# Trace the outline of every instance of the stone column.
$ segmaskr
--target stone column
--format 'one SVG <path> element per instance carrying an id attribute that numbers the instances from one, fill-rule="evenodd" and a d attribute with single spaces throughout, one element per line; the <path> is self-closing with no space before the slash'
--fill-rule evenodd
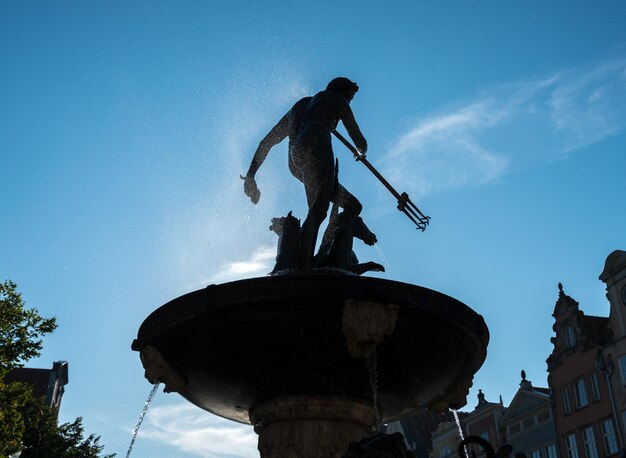
<path id="1" fill-rule="evenodd" d="M 331 396 L 290 396 L 272 399 L 257 406 L 250 411 L 250 419 L 259 438 L 258 445 L 261 458 L 341 458 L 351 442 L 357 441 L 375 432 L 375 412 L 371 403 L 356 399 Z"/>

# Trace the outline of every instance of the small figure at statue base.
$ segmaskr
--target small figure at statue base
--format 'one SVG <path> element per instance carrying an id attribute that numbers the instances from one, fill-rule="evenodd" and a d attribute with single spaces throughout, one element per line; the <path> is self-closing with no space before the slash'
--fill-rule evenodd
<path id="1" fill-rule="evenodd" d="M 327 229 L 333 235 L 328 237 L 328 241 L 322 243 L 322 247 L 327 246 L 326 253 L 321 250 L 315 257 L 312 264 L 308 269 L 304 269 L 302 262 L 300 238 L 301 228 L 300 220 L 294 217 L 291 211 L 286 216 L 272 218 L 272 223 L 269 229 L 278 235 L 278 241 L 276 263 L 270 275 L 276 275 L 292 273 L 305 270 L 311 271 L 322 270 L 326 272 L 330 270 L 340 273 L 361 275 L 366 272 L 371 271 L 384 272 L 384 267 L 380 264 L 373 262 L 359 263 L 357 256 L 352 249 L 353 237 L 353 231 L 351 226 L 347 227 L 339 222 L 336 227 Z M 341 215 L 335 215 L 335 220 L 341 220 Z"/>

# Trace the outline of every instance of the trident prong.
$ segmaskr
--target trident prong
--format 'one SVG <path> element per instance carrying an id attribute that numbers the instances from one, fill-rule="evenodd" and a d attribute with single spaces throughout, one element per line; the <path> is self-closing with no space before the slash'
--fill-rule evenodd
<path id="1" fill-rule="evenodd" d="M 402 212 L 423 232 L 429 224 L 431 218 L 423 214 L 419 209 L 410 199 L 406 192 L 399 194 L 389 183 L 369 162 L 348 140 L 335 130 L 332 131 L 333 135 L 343 143 L 353 154 L 356 160 L 364 164 L 375 176 L 391 193 L 397 200 L 397 208 Z"/>

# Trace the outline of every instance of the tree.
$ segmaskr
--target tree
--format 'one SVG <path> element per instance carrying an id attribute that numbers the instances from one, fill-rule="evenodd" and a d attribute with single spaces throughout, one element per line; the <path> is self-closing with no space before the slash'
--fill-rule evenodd
<path id="1" fill-rule="evenodd" d="M 53 331 L 57 328 L 56 318 L 43 318 L 36 309 L 26 309 L 21 294 L 17 291 L 15 282 L 7 280 L 0 284 L 0 367 L 7 370 L 16 367 L 22 366 L 25 361 L 40 355 L 43 336 Z"/>
<path id="2" fill-rule="evenodd" d="M 20 383 L 5 384 L 3 380 L 5 374 L 0 374 L 0 457 L 4 457 L 13 452 L 18 450 L 21 446 L 25 429 L 25 423 L 22 413 L 27 403 L 32 397 L 32 391 L 27 385 Z"/>
<path id="3" fill-rule="evenodd" d="M 30 358 L 38 356 L 41 352 L 43 336 L 53 331 L 57 326 L 55 318 L 45 318 L 40 315 L 37 309 L 27 309 L 15 283 L 10 280 L 6 280 L 0 284 L 0 456 L 5 456 L 20 448 L 25 428 L 24 418 L 22 414 L 32 394 L 30 387 L 21 383 L 16 382 L 8 384 L 4 382 L 5 376 L 10 369 L 21 366 Z"/>
<path id="4" fill-rule="evenodd" d="M 99 443 L 100 437 L 92 434 L 85 438 L 82 417 L 78 417 L 74 421 L 57 425 L 56 412 L 52 409 L 44 405 L 39 400 L 31 399 L 27 404 L 24 413 L 26 428 L 23 438 L 25 448 L 22 452 L 21 458 L 110 458 L 116 455 L 100 455 L 104 447 Z"/>
<path id="5" fill-rule="evenodd" d="M 79 417 L 72 422 L 57 425 L 57 411 L 44 404 L 42 400 L 34 397 L 30 386 L 19 382 L 5 383 L 5 376 L 10 370 L 21 366 L 30 359 L 40 355 L 43 345 L 43 337 L 56 329 L 57 325 L 56 318 L 43 318 L 36 309 L 27 309 L 15 283 L 6 279 L 0 286 L 0 458 L 4 458 L 20 449 L 23 444 L 22 458 L 99 458 L 104 446 L 99 443 L 100 437 L 92 434 L 85 438 L 82 418 Z M 115 455 L 107 455 L 102 458 L 110 458 Z"/>

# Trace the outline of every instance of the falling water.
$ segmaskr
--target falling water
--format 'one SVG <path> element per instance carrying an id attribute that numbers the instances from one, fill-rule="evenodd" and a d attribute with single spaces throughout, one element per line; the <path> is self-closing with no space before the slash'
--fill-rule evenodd
<path id="1" fill-rule="evenodd" d="M 375 243 L 374 246 L 376 249 L 378 253 L 382 263 L 384 265 L 385 269 L 385 274 L 387 278 L 390 278 L 391 268 L 391 267 L 381 248 L 378 243 Z"/>
<path id="2" fill-rule="evenodd" d="M 140 415 L 131 440 L 126 456 L 126 458 L 129 458 L 140 427 L 147 412 L 155 395 L 160 384 L 161 383 L 157 382 L 153 386 L 150 392 L 146 401 L 143 409 Z"/>
<path id="3" fill-rule="evenodd" d="M 451 409 L 453 413 L 458 430 L 462 441 L 464 440 L 464 435 L 462 429 L 462 428 L 458 414 L 456 409 Z M 465 456 L 469 458 L 469 456 L 468 451 L 466 446 L 464 446 Z"/>
<path id="4" fill-rule="evenodd" d="M 381 422 L 380 413 L 378 407 L 378 384 L 377 380 L 378 376 L 377 371 L 377 356 L 375 348 L 370 354 L 366 362 L 366 367 L 368 368 L 370 377 L 370 384 L 372 389 L 373 395 L 373 400 L 375 413 L 376 425 L 377 432 L 380 432 L 381 428 Z"/>

